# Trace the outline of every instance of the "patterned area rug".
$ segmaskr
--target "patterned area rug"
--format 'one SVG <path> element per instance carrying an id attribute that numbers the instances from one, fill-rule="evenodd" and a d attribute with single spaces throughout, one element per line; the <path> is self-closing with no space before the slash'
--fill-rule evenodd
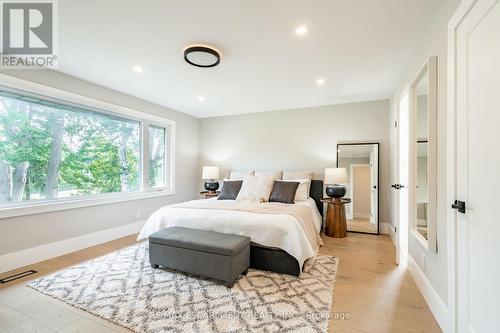
<path id="1" fill-rule="evenodd" d="M 43 293 L 137 332 L 326 332 L 332 307 L 333 289 L 338 260 L 336 257 L 320 255 L 310 270 L 297 278 L 292 276 L 250 269 L 247 275 L 243 277 L 230 289 L 213 280 L 199 278 L 168 270 L 160 269 L 155 270 L 150 267 L 148 256 L 148 243 L 141 243 L 61 271 L 51 275 L 32 281 L 29 286 Z"/>

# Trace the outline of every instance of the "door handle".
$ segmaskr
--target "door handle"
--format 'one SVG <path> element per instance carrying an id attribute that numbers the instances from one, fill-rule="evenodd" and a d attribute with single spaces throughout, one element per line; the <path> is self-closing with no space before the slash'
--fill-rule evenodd
<path id="1" fill-rule="evenodd" d="M 466 212 L 466 203 L 462 201 L 456 200 L 455 200 L 453 204 L 451 206 L 452 209 L 457 209 L 458 211 L 459 212 L 465 214 Z"/>

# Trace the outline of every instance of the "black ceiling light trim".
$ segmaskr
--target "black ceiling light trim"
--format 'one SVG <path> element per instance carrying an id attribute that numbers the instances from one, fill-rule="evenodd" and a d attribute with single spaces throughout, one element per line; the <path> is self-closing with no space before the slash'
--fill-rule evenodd
<path id="1" fill-rule="evenodd" d="M 194 45 L 188 47 L 184 49 L 184 60 L 188 63 L 194 66 L 204 68 L 208 68 L 217 66 L 220 62 L 221 57 L 221 53 L 216 49 L 212 47 L 204 45 Z M 207 53 L 213 55 L 216 59 L 217 60 L 212 63 L 208 64 L 202 64 L 194 62 L 193 62 L 189 59 L 189 55 L 195 52 L 202 52 Z"/>

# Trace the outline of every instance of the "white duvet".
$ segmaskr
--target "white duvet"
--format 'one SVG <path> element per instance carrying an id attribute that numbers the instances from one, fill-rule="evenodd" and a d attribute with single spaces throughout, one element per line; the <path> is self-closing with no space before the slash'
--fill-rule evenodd
<path id="1" fill-rule="evenodd" d="M 183 208 L 177 207 L 165 206 L 153 213 L 140 232 L 138 240 L 144 239 L 153 233 L 168 227 L 177 226 L 241 235 L 250 237 L 251 241 L 264 246 L 282 249 L 295 258 L 302 268 L 306 260 L 315 257 L 318 244 L 311 243 L 296 217 L 288 214 L 266 214 L 235 210 Z M 322 224 L 322 219 L 313 199 L 309 198 L 305 201 L 298 201 L 295 205 L 302 205 L 310 208 L 314 220 L 307 223 L 313 223 L 319 234 Z M 196 207 L 197 199 L 186 203 L 186 207 L 191 204 Z M 200 199 L 210 201 L 217 199 Z"/>

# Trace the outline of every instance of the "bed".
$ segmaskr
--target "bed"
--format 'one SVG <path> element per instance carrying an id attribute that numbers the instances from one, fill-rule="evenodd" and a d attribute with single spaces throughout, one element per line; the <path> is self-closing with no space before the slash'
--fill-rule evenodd
<path id="1" fill-rule="evenodd" d="M 322 219 L 323 205 L 320 200 L 323 195 L 323 182 L 319 180 L 311 180 L 310 198 L 287 207 L 269 206 L 280 208 L 275 212 L 255 212 L 246 208 L 242 208 L 235 202 L 231 203 L 224 200 L 209 199 L 195 200 L 180 204 L 162 207 L 151 216 L 142 229 L 138 239 L 145 239 L 151 234 L 162 229 L 173 226 L 181 226 L 249 236 L 252 240 L 250 264 L 252 268 L 299 276 L 305 264 L 316 255 L 317 249 L 311 235 L 314 231 L 316 239 L 322 230 Z M 296 214 L 282 214 L 282 209 L 293 209 L 303 211 L 310 211 L 312 223 L 302 221 Z M 239 208 L 233 210 L 233 204 Z"/>

